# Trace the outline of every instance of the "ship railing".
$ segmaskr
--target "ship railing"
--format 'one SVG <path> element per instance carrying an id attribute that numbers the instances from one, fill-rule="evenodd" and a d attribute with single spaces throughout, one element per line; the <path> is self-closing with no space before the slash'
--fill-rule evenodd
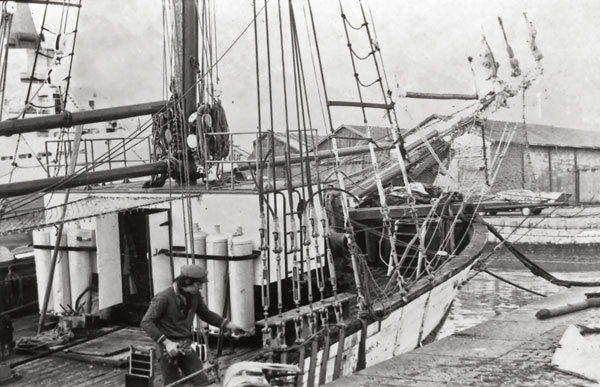
<path id="1" fill-rule="evenodd" d="M 147 163 L 151 161 L 151 139 L 135 140 L 135 145 L 131 146 L 127 144 L 132 140 L 124 137 L 102 137 L 104 138 L 82 139 L 77 163 L 86 167 L 86 171 L 92 171 L 124 167 Z M 45 142 L 45 150 L 43 154 L 45 161 L 47 177 L 53 177 L 63 171 L 67 175 L 68 167 L 72 154 L 73 140 L 50 140 Z"/>
<path id="2" fill-rule="evenodd" d="M 204 171 L 206 174 L 206 190 L 210 189 L 208 174 L 213 166 L 221 166 L 224 171 L 224 166 L 229 166 L 230 182 L 231 189 L 233 189 L 235 185 L 236 164 L 243 163 L 252 163 L 257 165 L 258 161 L 258 157 L 254 152 L 247 155 L 243 155 L 241 147 L 235 145 L 234 138 L 238 139 L 243 136 L 253 137 L 255 146 L 261 146 L 259 133 L 250 131 L 248 132 L 238 132 L 234 133 L 230 132 L 204 133 L 204 166 Z M 208 140 L 212 135 L 217 140 L 221 136 L 228 136 L 228 142 L 229 150 L 228 155 L 223 159 L 217 160 L 209 158 Z"/>

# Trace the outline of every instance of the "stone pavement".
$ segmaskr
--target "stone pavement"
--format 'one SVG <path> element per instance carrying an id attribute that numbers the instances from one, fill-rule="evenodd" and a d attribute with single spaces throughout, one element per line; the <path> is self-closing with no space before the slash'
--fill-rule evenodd
<path id="1" fill-rule="evenodd" d="M 594 382 L 558 371 L 551 368 L 551 359 L 556 346 L 565 330 L 571 324 L 581 324 L 589 326 L 600 326 L 600 308 L 594 308 L 544 320 L 536 319 L 535 314 L 539 309 L 563 305 L 585 299 L 584 293 L 600 291 L 600 288 L 580 288 L 566 290 L 554 296 L 545 298 L 512 312 L 498 316 L 489 321 L 376 365 L 354 374 L 327 384 L 328 387 L 381 386 L 475 386 L 479 387 L 498 386 L 598 386 Z"/>

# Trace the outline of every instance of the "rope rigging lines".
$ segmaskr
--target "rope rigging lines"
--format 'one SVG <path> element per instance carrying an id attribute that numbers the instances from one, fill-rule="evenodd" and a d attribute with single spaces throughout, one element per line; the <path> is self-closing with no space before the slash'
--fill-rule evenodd
<path id="1" fill-rule="evenodd" d="M 285 52 L 281 1 L 277 1 L 278 11 L 283 91 L 283 100 L 276 99 L 275 44 L 271 45 L 269 13 L 266 0 L 261 9 L 253 2 L 254 20 L 246 29 L 254 24 L 258 127 L 256 170 L 251 171 L 255 180 L 259 209 L 258 229 L 260 238 L 261 302 L 264 317 L 263 344 L 265 351 L 286 349 L 285 324 L 277 324 L 272 332 L 268 321 L 284 314 L 285 289 L 281 281 L 290 278 L 293 302 L 297 312 L 294 325 L 297 340 L 294 347 L 303 350 L 308 342 L 314 344 L 334 327 L 340 328 L 340 343 L 344 330 L 332 246 L 332 231 L 328 220 L 333 215 L 341 215 L 344 241 L 352 266 L 361 319 L 383 320 L 390 314 L 389 301 L 392 295 L 403 295 L 415 281 L 430 279 L 458 250 L 463 241 L 453 236 L 460 223 L 471 225 L 464 203 L 457 209 L 451 205 L 453 193 L 430 198 L 431 208 L 427 214 L 418 215 L 415 206 L 420 190 L 410 179 L 406 154 L 384 68 L 378 66 L 382 56 L 377 41 L 371 35 L 365 13 L 361 3 L 363 22 L 358 28 L 350 24 L 342 9 L 342 17 L 346 27 L 367 33 L 370 50 L 362 58 L 347 40 L 359 97 L 363 104 L 362 89 L 379 84 L 385 104 L 385 116 L 391 124 L 393 141 L 390 147 L 379 141 L 367 117 L 366 106 L 361 106 L 370 156 L 368 173 L 374 176 L 376 192 L 380 202 L 382 225 L 361 224 L 350 217 L 350 207 L 358 201 L 346 187 L 351 184 L 360 185 L 361 181 L 352 182 L 353 174 L 342 170 L 342 164 L 353 162 L 351 157 L 341 159 L 337 142 L 346 138 L 335 133 L 328 104 L 329 136 L 335 161 L 323 167 L 317 157 L 317 143 L 312 121 L 307 73 L 303 65 L 301 43 L 293 7 L 289 1 L 290 51 Z M 178 152 L 186 152 L 188 120 L 184 113 L 182 98 L 189 93 L 198 93 L 201 104 L 215 105 L 218 101 L 218 64 L 228 50 L 221 57 L 217 56 L 214 11 L 215 1 L 206 0 L 198 10 L 201 34 L 207 41 L 195 66 L 199 74 L 194 85 L 186 90 L 172 90 L 170 105 L 145 125 L 162 134 L 154 144 L 157 154 L 169 161 L 168 177 L 176 176 L 173 172 L 180 163 L 185 171 L 193 167 L 191 160 Z M 405 218 L 392 217 L 389 210 L 389 189 L 383 181 L 384 168 L 392 163 L 400 169 L 404 186 L 403 198 L 411 210 Z M 176 60 L 172 54 L 175 31 L 169 21 L 170 3 L 165 0 L 163 6 L 165 84 L 169 83 Z M 275 113 L 282 103 L 285 114 L 286 148 L 285 176 L 276 168 Z M 181 193 L 186 250 L 190 245 L 194 256 L 190 180 L 177 176 L 186 184 Z M 372 233 L 378 240 L 379 262 L 370 262 L 357 239 L 358 231 Z M 365 60 L 372 57 L 378 75 L 373 83 L 363 83 L 354 64 L 355 60 Z M 313 35 L 308 41 L 315 44 L 325 103 L 328 99 L 311 5 L 308 1 Z M 507 148 L 495 149 L 486 178 L 492 185 Z M 341 192 L 341 211 L 335 214 L 328 211 L 324 194 L 335 190 Z M 446 172 L 441 158 L 437 156 L 434 142 L 422 137 L 423 143 L 418 150 L 431 153 L 441 171 Z M 261 87 L 268 89 L 269 129 L 264 131 Z M 300 165 L 296 170 L 292 169 L 290 139 L 297 134 Z M 201 131 L 209 117 L 216 124 L 209 111 L 197 109 L 196 126 Z M 259 45 L 258 16 L 264 10 L 266 45 Z M 328 305 L 323 301 L 331 293 L 334 299 L 335 326 L 329 323 Z M 337 187 L 325 187 L 330 179 L 322 179 L 321 172 L 334 171 Z M 388 281 L 380 281 L 372 263 L 387 271 Z M 260 71 L 266 59 L 267 84 L 261 84 Z M 300 308 L 305 301 L 311 310 L 306 319 L 301 315 Z M 197 159 L 220 156 L 199 153 L 205 145 L 197 147 Z M 286 75 L 286 65 L 293 77 L 293 95 Z M 480 188 L 466 187 L 468 200 Z M 396 149 L 395 161 L 383 152 Z M 298 126 L 295 134 L 290 126 L 290 119 Z M 303 334 L 305 322 L 308 326 L 309 335 Z M 86 166 L 73 175 L 94 167 Z M 507 141 L 512 136 L 505 127 Z M 220 153 L 227 153 L 230 147 L 224 147 Z M 263 154 L 263 142 L 268 151 Z M 299 179 L 301 187 L 294 188 Z"/>

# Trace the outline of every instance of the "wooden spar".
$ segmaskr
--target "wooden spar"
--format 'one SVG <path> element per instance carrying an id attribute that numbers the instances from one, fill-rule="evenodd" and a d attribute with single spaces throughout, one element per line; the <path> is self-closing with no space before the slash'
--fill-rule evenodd
<path id="1" fill-rule="evenodd" d="M 48 178 L 0 185 L 0 198 L 5 198 L 30 194 L 40 192 L 65 189 L 119 180 L 129 178 L 148 176 L 156 174 L 166 173 L 168 169 L 168 162 L 165 160 L 138 166 L 120 168 L 103 171 L 98 171 L 72 176 Z"/>
<path id="2" fill-rule="evenodd" d="M 479 99 L 478 94 L 459 94 L 437 93 L 415 92 L 408 91 L 404 93 L 403 97 L 407 98 L 424 99 L 452 100 L 475 100 Z"/>
<path id="3" fill-rule="evenodd" d="M 313 161 L 316 157 L 322 159 L 333 158 L 334 156 L 331 150 L 323 150 L 315 153 L 311 151 L 309 154 L 305 155 L 303 159 L 298 155 L 289 155 L 289 159 L 290 164 L 296 164 L 302 162 L 307 158 Z M 369 152 L 368 144 L 367 145 L 344 148 L 337 149 L 340 157 L 355 155 Z M 256 168 L 256 161 L 247 161 L 249 162 L 240 161 L 238 167 L 238 171 L 244 171 Z M 272 165 L 277 166 L 285 165 L 286 161 L 286 156 L 276 156 L 271 162 Z M 392 142 L 382 142 L 377 144 L 383 148 L 388 148 L 392 146 Z"/>
<path id="4" fill-rule="evenodd" d="M 376 182 L 373 177 L 370 180 L 362 183 L 350 191 L 350 193 L 360 198 L 367 194 L 367 193 L 372 192 L 376 189 Z M 386 184 L 397 176 L 399 172 L 399 166 L 395 163 L 380 171 L 380 179 L 382 184 Z M 415 142 L 406 145 L 405 149 L 409 152 L 416 148 L 422 144 L 426 141 L 429 141 L 433 138 L 440 135 L 437 131 L 433 131 L 428 134 L 424 140 L 420 139 L 415 140 Z"/>
<path id="5" fill-rule="evenodd" d="M 347 147 L 338 149 L 338 153 L 340 157 L 350 156 L 369 152 L 369 145 L 363 145 L 361 146 Z M 313 160 L 316 158 L 322 159 L 333 158 L 334 156 L 331 150 L 328 149 L 316 152 L 311 152 L 304 157 Z M 237 170 L 242 171 L 256 168 L 256 162 L 250 161 L 244 164 L 240 161 Z M 405 145 L 405 149 L 409 152 L 419 146 L 424 142 L 420 139 L 418 139 L 413 143 Z M 285 164 L 285 156 L 277 156 L 272 163 L 276 166 L 280 166 Z M 380 148 L 392 150 L 393 144 L 392 142 L 379 142 L 377 143 Z M 296 155 L 289 155 L 290 163 L 293 164 L 302 162 L 300 156 Z M 427 141 L 438 135 L 437 130 L 426 136 Z M 393 173 L 397 174 L 397 169 L 395 169 Z"/>
<path id="6" fill-rule="evenodd" d="M 69 127 L 77 125 L 115 120 L 132 117 L 153 114 L 158 112 L 166 106 L 166 101 L 156 101 L 147 103 L 117 107 L 70 113 L 64 112 L 59 114 L 28 118 L 17 120 L 8 120 L 0 122 L 0 136 L 11 136 L 11 135 L 64 127 Z"/>
<path id="7" fill-rule="evenodd" d="M 366 108 L 383 109 L 388 110 L 394 108 L 394 103 L 387 104 L 377 103 L 360 102 L 346 101 L 328 101 L 327 104 L 330 107 L 357 107 Z"/>

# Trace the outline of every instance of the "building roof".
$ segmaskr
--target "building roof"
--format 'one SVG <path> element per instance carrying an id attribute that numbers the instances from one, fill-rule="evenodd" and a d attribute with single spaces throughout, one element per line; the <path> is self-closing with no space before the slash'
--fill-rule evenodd
<path id="1" fill-rule="evenodd" d="M 528 123 L 526 133 L 521 122 L 515 122 L 488 120 L 484 123 L 486 137 L 493 142 L 499 142 L 506 127 L 511 128 L 517 126 L 513 137 L 512 142 L 518 144 L 526 144 L 536 146 L 569 147 L 576 148 L 585 148 L 600 149 L 600 132 L 536 124 Z"/>
<path id="2" fill-rule="evenodd" d="M 17 3 L 10 31 L 10 35 L 8 41 L 9 46 L 13 48 L 26 48 L 37 49 L 38 35 L 36 31 L 30 9 L 28 4 Z"/>
<path id="3" fill-rule="evenodd" d="M 289 144 L 291 149 L 298 152 L 300 147 L 300 143 L 298 134 L 297 130 L 295 131 L 290 130 L 289 135 Z M 287 143 L 287 136 L 285 132 L 274 132 L 274 139 L 282 143 Z M 319 144 L 327 138 L 327 136 L 322 136 L 315 133 L 314 135 L 317 145 Z M 312 150 L 312 144 L 311 135 L 307 134 L 308 139 L 309 143 L 309 150 Z M 269 132 L 263 133 L 262 138 L 266 138 Z M 302 139 L 302 144 L 304 144 L 304 136 Z M 312 129 L 312 131 L 316 132 L 316 129 Z"/>

